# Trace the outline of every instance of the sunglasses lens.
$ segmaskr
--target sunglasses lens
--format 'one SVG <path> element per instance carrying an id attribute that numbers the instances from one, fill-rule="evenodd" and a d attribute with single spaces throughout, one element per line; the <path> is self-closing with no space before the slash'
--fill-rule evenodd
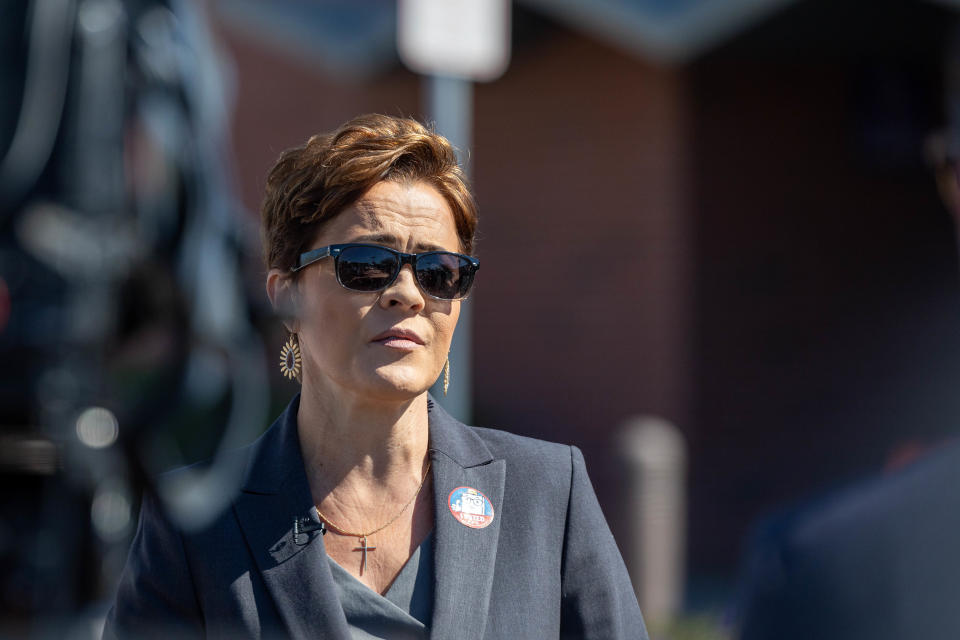
<path id="1" fill-rule="evenodd" d="M 398 257 L 389 251 L 381 248 L 370 246 L 352 246 L 344 249 L 340 254 L 337 261 L 337 274 L 341 285 L 351 290 L 367 292 L 380 290 L 388 286 L 397 273 Z"/>
<path id="2" fill-rule="evenodd" d="M 417 258 L 416 275 L 418 282 L 425 292 L 437 298 L 446 299 L 458 299 L 466 296 L 472 284 L 475 272 L 473 264 L 464 257 L 455 253 L 438 252 L 423 254 Z"/>
<path id="3" fill-rule="evenodd" d="M 400 267 L 400 257 L 394 252 L 382 247 L 361 245 L 343 247 L 337 258 L 337 276 L 342 286 L 355 291 L 366 292 L 381 291 L 390 285 L 396 277 Z M 472 262 L 463 255 L 449 252 L 430 252 L 417 255 L 416 260 L 416 278 L 423 291 L 436 298 L 451 300 L 465 297 L 470 290 L 476 270 Z"/>

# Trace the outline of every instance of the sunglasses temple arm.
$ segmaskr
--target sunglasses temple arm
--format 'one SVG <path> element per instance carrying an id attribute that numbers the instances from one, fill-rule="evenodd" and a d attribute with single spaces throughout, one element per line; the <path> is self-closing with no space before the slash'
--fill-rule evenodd
<path id="1" fill-rule="evenodd" d="M 300 255 L 298 261 L 298 265 L 290 269 L 291 273 L 295 273 L 319 260 L 332 255 L 331 246 L 326 246 L 306 252 Z"/>

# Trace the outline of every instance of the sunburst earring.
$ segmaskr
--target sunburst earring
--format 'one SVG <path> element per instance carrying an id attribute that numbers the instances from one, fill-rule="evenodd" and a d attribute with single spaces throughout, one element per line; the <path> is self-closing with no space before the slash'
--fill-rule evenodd
<path id="1" fill-rule="evenodd" d="M 445 363 L 444 368 L 443 389 L 443 393 L 446 397 L 448 389 L 450 378 L 450 365 L 449 356 L 448 356 Z"/>
<path id="2" fill-rule="evenodd" d="M 282 373 L 286 378 L 291 379 L 295 378 L 299 380 L 301 372 L 301 354 L 296 334 L 291 333 L 288 340 L 281 349 L 281 353 L 280 368 Z"/>

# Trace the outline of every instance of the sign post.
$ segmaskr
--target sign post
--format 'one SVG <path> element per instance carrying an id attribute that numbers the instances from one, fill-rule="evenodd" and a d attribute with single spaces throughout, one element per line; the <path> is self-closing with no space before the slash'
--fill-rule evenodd
<path id="1" fill-rule="evenodd" d="M 425 99 L 429 118 L 435 123 L 436 131 L 447 138 L 458 151 L 458 159 L 465 173 L 470 176 L 470 150 L 472 143 L 473 101 L 472 82 L 494 80 L 506 70 L 510 53 L 510 0 L 400 0 L 398 4 L 398 48 L 401 59 L 410 69 L 427 77 Z M 472 314 L 469 302 L 461 306 L 461 314 L 450 352 L 451 380 L 447 396 L 443 395 L 439 383 L 434 386 L 431 394 L 456 418 L 469 424 L 472 414 Z"/>

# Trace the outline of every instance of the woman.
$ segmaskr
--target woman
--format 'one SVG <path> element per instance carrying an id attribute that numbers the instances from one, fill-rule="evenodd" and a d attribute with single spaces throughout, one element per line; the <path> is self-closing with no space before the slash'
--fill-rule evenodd
<path id="1" fill-rule="evenodd" d="M 283 154 L 268 179 L 262 219 L 268 265 L 267 292 L 291 334 L 282 352 L 282 372 L 301 381 L 301 391 L 269 430 L 240 454 L 247 458 L 245 481 L 233 507 L 204 532 L 186 534 L 173 529 L 153 500 L 145 501 L 137 533 L 104 636 L 142 636 L 145 632 L 215 637 L 278 636 L 340 638 L 646 638 L 646 631 L 627 573 L 591 488 L 579 449 L 462 425 L 433 403 L 426 391 L 442 373 L 446 387 L 452 374 L 447 356 L 460 309 L 479 266 L 472 253 L 476 220 L 475 205 L 448 141 L 411 120 L 371 114 Z"/>

